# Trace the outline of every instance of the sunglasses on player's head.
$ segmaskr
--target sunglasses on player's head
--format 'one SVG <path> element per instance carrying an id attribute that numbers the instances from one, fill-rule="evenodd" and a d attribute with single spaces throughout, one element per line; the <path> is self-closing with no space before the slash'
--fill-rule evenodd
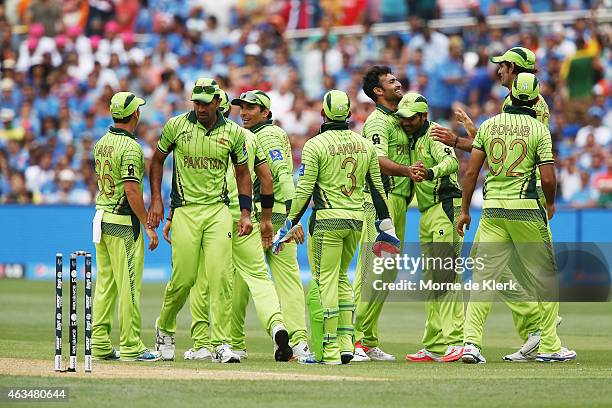
<path id="1" fill-rule="evenodd" d="M 258 95 L 251 91 L 248 91 L 241 94 L 239 99 L 249 103 L 262 103 Z"/>
<path id="2" fill-rule="evenodd" d="M 209 94 L 215 94 L 217 90 L 217 87 L 213 85 L 201 86 L 196 85 L 193 89 L 193 94 L 200 94 L 204 93 Z"/>

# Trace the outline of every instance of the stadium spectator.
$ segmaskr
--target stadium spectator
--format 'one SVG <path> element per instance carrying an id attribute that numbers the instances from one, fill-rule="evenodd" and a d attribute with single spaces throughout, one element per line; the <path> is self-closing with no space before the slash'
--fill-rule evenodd
<path id="1" fill-rule="evenodd" d="M 606 147 L 609 145 L 612 140 L 612 129 L 602 124 L 602 121 L 604 113 L 603 109 L 598 106 L 592 106 L 587 112 L 589 119 L 589 124 L 581 128 L 576 135 L 575 144 L 579 147 L 583 147 L 586 145 L 589 135 L 593 135 L 595 141 L 599 146 Z"/>
<path id="2" fill-rule="evenodd" d="M 593 190 L 590 185 L 590 176 L 588 172 L 582 171 L 580 174 L 580 186 L 579 190 L 572 195 L 570 199 L 572 207 L 577 208 L 586 208 L 595 207 L 596 203 L 596 194 Z"/>

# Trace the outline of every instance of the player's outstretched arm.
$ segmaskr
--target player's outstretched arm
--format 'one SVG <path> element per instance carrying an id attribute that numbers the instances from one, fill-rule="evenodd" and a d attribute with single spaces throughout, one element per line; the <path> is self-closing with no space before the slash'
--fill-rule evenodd
<path id="1" fill-rule="evenodd" d="M 463 189 L 461 213 L 457 225 L 457 231 L 462 238 L 464 235 L 464 225 L 466 230 L 469 230 L 471 219 L 469 211 L 478 176 L 478 175 L 486 157 L 484 151 L 478 149 L 474 149 L 471 156 L 468 164 L 468 168 L 463 178 Z"/>
<path id="2" fill-rule="evenodd" d="M 473 151 L 472 150 L 472 140 L 468 138 L 462 138 L 456 135 L 446 127 L 437 126 L 431 129 L 430 134 L 431 138 L 435 141 L 440 142 L 450 147 L 455 148 L 469 152 Z"/>
<path id="3" fill-rule="evenodd" d="M 269 167 L 265 159 L 261 164 L 255 167 L 255 172 L 260 184 L 261 210 L 260 231 L 264 249 L 271 248 L 274 232 L 272 222 L 272 209 L 274 202 L 274 197 L 272 175 Z"/>
<path id="4" fill-rule="evenodd" d="M 164 211 L 163 202 L 161 194 L 161 187 L 163 171 L 163 164 L 168 154 L 156 149 L 151 162 L 150 171 L 151 204 L 147 215 L 145 224 L 149 224 L 152 228 L 157 228 L 160 222 L 164 217 Z"/>
<path id="5" fill-rule="evenodd" d="M 145 227 L 145 232 L 149 238 L 149 250 L 155 250 L 158 244 L 158 239 L 156 231 L 147 223 L 147 214 L 141 192 L 139 187 L 139 183 L 135 181 L 128 181 L 127 179 L 124 183 L 124 189 L 129 204 L 132 210 L 139 220 Z"/>
<path id="6" fill-rule="evenodd" d="M 251 178 L 246 161 L 241 164 L 234 164 L 236 179 L 237 183 L 239 203 L 241 212 L 241 217 L 238 226 L 238 230 L 239 236 L 249 235 L 252 231 L 253 228 L 251 220 L 252 202 L 252 185 Z"/>

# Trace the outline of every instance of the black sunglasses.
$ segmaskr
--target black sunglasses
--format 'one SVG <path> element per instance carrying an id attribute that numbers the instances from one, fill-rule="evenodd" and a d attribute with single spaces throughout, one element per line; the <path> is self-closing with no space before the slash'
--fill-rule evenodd
<path id="1" fill-rule="evenodd" d="M 250 91 L 241 94 L 239 99 L 245 101 L 249 103 L 262 103 L 258 96 L 254 93 Z"/>
<path id="2" fill-rule="evenodd" d="M 194 86 L 193 91 L 194 94 L 200 94 L 204 93 L 209 94 L 215 94 L 217 90 L 217 87 L 212 85 L 208 85 L 206 86 Z"/>

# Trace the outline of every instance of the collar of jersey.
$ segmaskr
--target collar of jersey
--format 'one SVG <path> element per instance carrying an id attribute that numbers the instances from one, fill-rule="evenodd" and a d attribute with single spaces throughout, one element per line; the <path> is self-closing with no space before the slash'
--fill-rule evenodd
<path id="1" fill-rule="evenodd" d="M 506 105 L 503 109 L 504 114 L 505 113 L 512 114 L 520 114 L 532 116 L 533 118 L 537 118 L 537 114 L 535 110 L 531 108 L 527 107 L 523 107 L 511 105 Z"/>
<path id="2" fill-rule="evenodd" d="M 319 134 L 320 133 L 322 133 L 326 131 L 333 130 L 348 130 L 349 128 L 349 123 L 347 122 L 326 122 L 321 125 Z"/>
<path id="3" fill-rule="evenodd" d="M 259 123 L 250 129 L 249 130 L 254 133 L 256 133 L 266 126 L 270 126 L 273 125 L 273 121 L 274 120 L 270 119 L 263 122 Z"/>
<path id="4" fill-rule="evenodd" d="M 392 114 L 395 112 L 386 107 L 381 104 L 377 104 L 376 107 L 378 109 L 384 113 L 387 114 Z"/>
<path id="5" fill-rule="evenodd" d="M 189 121 L 197 125 L 198 125 L 207 130 L 206 135 L 209 135 L 212 131 L 218 127 L 219 127 L 226 123 L 226 122 L 225 118 L 220 110 L 217 110 L 217 119 L 215 123 L 210 129 L 206 129 L 197 119 L 196 113 L 193 110 L 188 113 L 187 118 Z"/>
<path id="6" fill-rule="evenodd" d="M 121 134 L 129 137 L 133 139 L 136 139 L 136 136 L 128 131 L 123 129 L 117 128 L 113 126 L 110 126 L 109 131 L 116 134 Z"/>

